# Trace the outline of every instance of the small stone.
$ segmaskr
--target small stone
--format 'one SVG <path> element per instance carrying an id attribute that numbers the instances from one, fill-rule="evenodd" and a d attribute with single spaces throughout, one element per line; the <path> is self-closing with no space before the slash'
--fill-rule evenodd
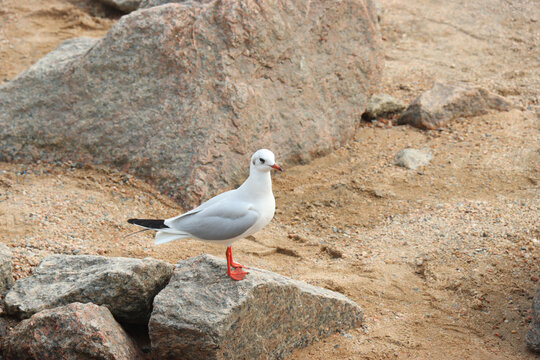
<path id="1" fill-rule="evenodd" d="M 374 94 L 369 100 L 367 105 L 366 110 L 362 116 L 362 119 L 369 120 L 381 118 L 385 118 L 392 115 L 402 112 L 406 107 L 403 103 L 391 96 L 387 94 Z"/>
<path id="2" fill-rule="evenodd" d="M 143 9 L 144 8 L 148 8 L 152 7 L 159 6 L 170 3 L 184 3 L 187 1 L 185 0 L 141 0 L 140 3 L 139 8 Z M 202 4 L 210 2 L 214 0 L 195 0 L 195 2 L 200 3 Z"/>
<path id="3" fill-rule="evenodd" d="M 403 167 L 414 170 L 418 169 L 419 167 L 427 165 L 433 157 L 433 155 L 427 149 L 419 150 L 408 148 L 399 151 L 396 155 L 394 159 L 394 164 Z"/>
<path id="4" fill-rule="evenodd" d="M 108 6 L 114 7 L 115 8 L 123 12 L 128 13 L 134 11 L 138 9 L 142 0 L 98 0 L 102 3 Z M 166 1 L 169 2 L 173 2 L 171 1 Z"/>
<path id="5" fill-rule="evenodd" d="M 117 360 L 131 359 L 135 360 L 143 358 L 142 354 L 120 325 L 115 320 L 107 307 L 90 304 L 73 303 L 68 305 L 42 311 L 23 321 L 14 328 L 5 342 L 4 349 L 4 355 L 6 359 L 34 359 L 38 360 L 57 359 L 98 359 Z"/>
<path id="6" fill-rule="evenodd" d="M 326 245 L 325 245 L 321 247 L 321 251 L 326 252 L 331 258 L 335 259 L 339 259 L 344 257 L 344 256 L 343 252 L 333 247 Z"/>
<path id="7" fill-rule="evenodd" d="M 423 93 L 413 101 L 401 116 L 398 121 L 399 124 L 409 124 L 416 127 L 426 129 L 437 129 L 446 125 L 450 121 L 462 117 L 471 117 L 485 114 L 490 110 L 509 111 L 512 105 L 504 98 L 498 95 L 493 94 L 482 88 L 463 84 L 457 84 L 455 85 L 436 83 L 431 89 Z"/>

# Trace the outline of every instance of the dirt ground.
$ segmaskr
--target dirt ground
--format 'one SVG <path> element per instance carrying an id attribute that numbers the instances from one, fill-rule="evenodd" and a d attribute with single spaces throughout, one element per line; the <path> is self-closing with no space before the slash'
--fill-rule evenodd
<path id="1" fill-rule="evenodd" d="M 329 338 L 293 353 L 292 359 L 532 359 L 536 357 L 525 349 L 524 338 L 529 320 L 531 300 L 540 274 L 540 126 L 540 8 L 537 1 L 461 0 L 450 2 L 411 0 L 381 0 L 380 5 L 381 28 L 385 43 L 386 67 L 380 90 L 408 102 L 437 81 L 459 80 L 481 85 L 514 101 L 515 110 L 456 121 L 442 131 L 421 131 L 410 127 L 360 122 L 349 145 L 307 165 L 291 167 L 273 177 L 278 212 L 272 223 L 253 238 L 236 243 L 233 249 L 237 260 L 343 293 L 364 307 L 365 326 Z M 116 170 L 71 164 L 0 164 L 0 239 L 13 249 L 15 277 L 26 277 L 45 255 L 55 253 L 142 257 L 149 256 L 171 262 L 205 253 L 224 257 L 224 248 L 187 240 L 154 247 L 150 233 L 124 238 L 133 228 L 124 221 L 131 217 L 170 217 L 182 211 L 173 201 L 159 194 L 151 185 Z M 87 0 L 0 0 L 0 80 L 8 81 L 67 38 L 81 36 L 100 37 L 121 15 Z M 428 148 L 435 156 L 429 165 L 416 171 L 403 169 L 391 164 L 396 152 L 406 147 Z M 279 149 L 274 149 L 279 161 Z"/>

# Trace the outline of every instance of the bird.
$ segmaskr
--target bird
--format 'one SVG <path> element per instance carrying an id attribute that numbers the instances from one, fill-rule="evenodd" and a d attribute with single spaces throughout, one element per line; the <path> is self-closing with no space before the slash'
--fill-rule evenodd
<path id="1" fill-rule="evenodd" d="M 236 241 L 254 234 L 271 222 L 275 212 L 275 200 L 272 189 L 271 171 L 276 170 L 282 172 L 282 168 L 275 162 L 275 155 L 269 149 L 259 149 L 251 156 L 249 177 L 236 189 L 224 192 L 204 202 L 197 207 L 185 213 L 169 219 L 128 219 L 128 223 L 144 227 L 141 231 L 156 230 L 155 244 L 161 244 L 179 239 L 190 238 L 216 244 L 226 244 L 227 275 L 232 279 L 237 281 L 245 279 L 247 267 L 233 261 L 231 245 Z"/>

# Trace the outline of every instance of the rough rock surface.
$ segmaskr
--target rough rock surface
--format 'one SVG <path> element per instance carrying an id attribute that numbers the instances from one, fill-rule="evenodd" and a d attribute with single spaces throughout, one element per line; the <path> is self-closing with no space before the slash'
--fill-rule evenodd
<path id="1" fill-rule="evenodd" d="M 281 359 L 294 348 L 303 346 L 339 330 L 360 326 L 362 319 L 362 310 L 353 302 L 341 294 L 293 280 L 268 271 L 250 268 L 249 273 L 243 281 L 236 282 L 225 276 L 226 260 L 204 255 L 179 262 L 170 283 L 155 299 L 149 329 L 154 358 L 163 359 L 254 359 L 262 357 L 266 359 Z"/>
<path id="2" fill-rule="evenodd" d="M 191 1 L 189 0 L 142 0 L 140 3 L 139 8 L 148 8 L 162 5 L 172 3 L 185 3 L 189 1 Z M 198 3 L 208 3 L 214 1 L 212 0 L 191 0 L 192 1 Z"/>
<path id="3" fill-rule="evenodd" d="M 402 102 L 387 94 L 374 94 L 369 100 L 367 104 L 366 110 L 362 117 L 366 120 L 376 119 L 380 117 L 386 117 L 386 116 L 402 112 L 406 106 Z"/>
<path id="4" fill-rule="evenodd" d="M 68 70 L 74 61 L 75 61 L 91 49 L 95 45 L 98 40 L 89 38 L 82 37 L 64 41 L 55 49 L 42 58 L 31 67 L 16 77 L 13 81 L 19 84 L 19 86 L 39 86 L 36 90 L 36 94 L 44 90 L 48 90 L 51 82 L 59 81 L 61 75 Z M 24 102 L 24 99 L 16 99 Z"/>
<path id="5" fill-rule="evenodd" d="M 11 258 L 12 254 L 10 249 L 6 246 L 4 244 L 0 244 L 0 296 L 4 294 L 8 289 L 12 287 L 14 281 L 13 278 Z"/>
<path id="6" fill-rule="evenodd" d="M 416 127 L 426 129 L 436 129 L 442 127 L 448 122 L 459 117 L 470 117 L 484 114 L 491 110 L 507 111 L 511 109 L 511 104 L 504 98 L 498 95 L 493 94 L 482 88 L 463 84 L 455 84 L 457 85 L 436 83 L 433 87 L 416 98 L 398 120 L 398 124 L 409 124 Z"/>
<path id="7" fill-rule="evenodd" d="M 122 328 L 115 320 L 107 307 L 90 304 L 73 303 L 68 305 L 42 311 L 23 321 L 15 327 L 4 343 L 4 355 L 6 359 L 34 359 L 38 360 L 73 359 L 108 359 L 112 360 L 143 359 L 140 351 Z"/>
<path id="8" fill-rule="evenodd" d="M 420 150 L 408 148 L 399 151 L 396 155 L 394 159 L 394 164 L 409 169 L 415 170 L 422 166 L 427 165 L 431 160 L 434 156 L 426 149 Z"/>
<path id="9" fill-rule="evenodd" d="M 525 338 L 527 346 L 533 351 L 540 352 L 540 286 L 539 286 L 533 299 L 532 306 L 532 320 L 529 326 L 529 329 L 527 333 Z"/>
<path id="10" fill-rule="evenodd" d="M 100 2 L 124 12 L 128 13 L 138 9 L 139 8 L 141 4 L 141 0 L 99 0 Z"/>
<path id="11" fill-rule="evenodd" d="M 106 305 L 115 317 L 120 321 L 128 323 L 145 323 L 148 319 L 151 311 L 153 298 L 168 283 L 174 266 L 155 259 L 109 258 L 100 256 L 82 255 L 78 256 L 60 255 L 53 255 L 45 258 L 35 269 L 32 276 L 19 280 L 8 293 L 5 300 L 7 312 L 22 318 L 27 318 L 42 310 L 68 304 L 74 302 L 89 302 L 101 305 Z"/>
<path id="12" fill-rule="evenodd" d="M 207 3 L 191 2 L 172 4 L 136 11 L 121 18 L 102 39 L 88 46 L 70 61 L 57 67 L 49 56 L 36 66 L 49 69 L 47 77 L 36 78 L 33 68 L 0 87 L 0 160 L 64 160 L 113 165 L 151 180 L 186 206 L 193 205 L 217 189 L 237 184 L 247 173 L 246 163 L 254 150 L 263 147 L 274 149 L 281 162 L 308 161 L 312 156 L 326 153 L 346 142 L 363 111 L 382 70 L 381 41 L 373 3 L 368 0 L 351 0 L 256 2 L 245 0 L 224 0 Z M 65 50 L 65 43 L 57 52 Z"/>

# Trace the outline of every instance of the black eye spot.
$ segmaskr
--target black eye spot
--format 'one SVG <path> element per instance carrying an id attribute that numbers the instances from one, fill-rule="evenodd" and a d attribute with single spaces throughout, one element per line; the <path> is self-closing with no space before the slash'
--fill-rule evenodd
<path id="1" fill-rule="evenodd" d="M 263 164 L 265 163 L 265 160 L 261 158 L 259 159 L 262 165 Z"/>

